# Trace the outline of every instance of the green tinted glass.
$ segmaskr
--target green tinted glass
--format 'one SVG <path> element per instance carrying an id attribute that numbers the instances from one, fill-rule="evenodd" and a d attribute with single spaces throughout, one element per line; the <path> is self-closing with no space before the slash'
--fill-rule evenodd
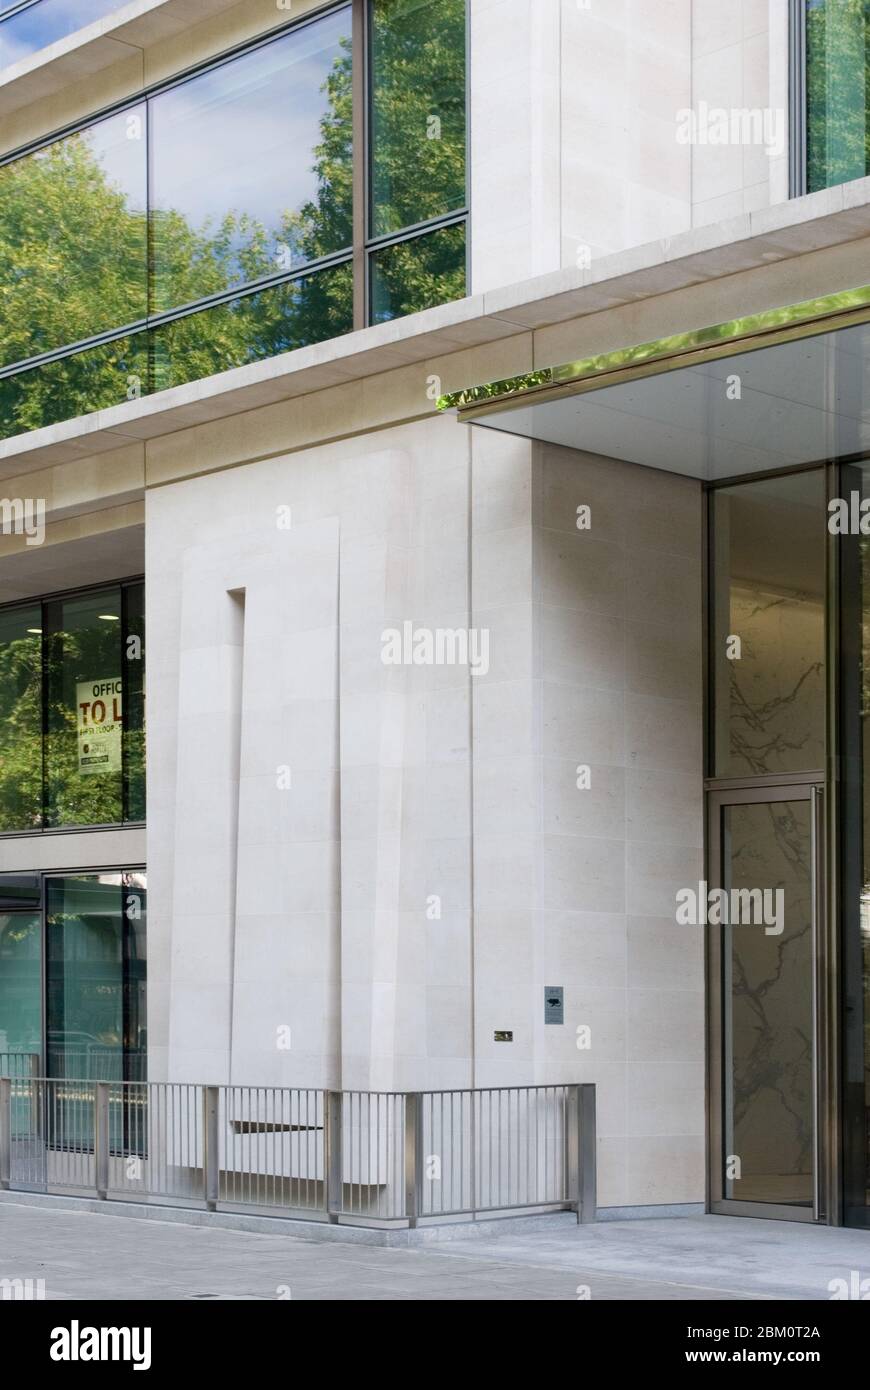
<path id="1" fill-rule="evenodd" d="M 0 317 L 0 368 L 143 319 L 147 311 L 146 156 L 145 106 L 140 104 L 0 168 L 0 284 L 3 288 L 3 311 Z"/>
<path id="2" fill-rule="evenodd" d="M 870 4 L 865 0 L 806 0 L 807 185 L 810 192 L 840 183 L 864 177 L 870 169 L 870 85 L 868 81 L 868 36 L 870 32 Z"/>
<path id="3" fill-rule="evenodd" d="M 177 319 L 153 331 L 153 389 L 160 390 L 209 376 L 348 332 L 353 328 L 352 266 L 348 263 Z"/>
<path id="4" fill-rule="evenodd" d="M 465 0 L 373 0 L 371 15 L 371 231 L 378 237 L 464 208 L 466 201 L 466 25 Z"/>
<path id="5" fill-rule="evenodd" d="M 46 1022 L 48 1075 L 93 1080 L 144 1079 L 147 1038 L 145 1017 L 146 963 L 146 894 L 144 873 L 132 871 L 46 878 Z M 68 1133 L 81 1122 L 76 1109 L 58 1118 Z"/>
<path id="6" fill-rule="evenodd" d="M 0 611 L 0 832 L 39 829 L 41 817 L 41 790 L 42 768 L 41 745 L 41 607 L 37 604 Z"/>
<path id="7" fill-rule="evenodd" d="M 116 588 L 48 602 L 45 606 L 45 635 L 47 666 L 45 764 L 46 825 L 53 826 L 116 823 L 123 819 L 122 774 L 122 734 L 123 700 L 121 623 L 121 591 Z"/>
<path id="8" fill-rule="evenodd" d="M 0 437 L 5 438 L 117 405 L 146 393 L 148 377 L 148 352 L 147 335 L 143 333 L 137 336 L 118 340 L 0 379 Z"/>
<path id="9" fill-rule="evenodd" d="M 396 318 L 463 297 L 466 292 L 466 227 L 461 223 L 383 249 L 371 255 L 371 316 L 374 323 Z"/>
<path id="10" fill-rule="evenodd" d="M 41 921 L 40 914 L 31 912 L 0 913 L 0 1054 L 12 1052 L 41 1053 L 42 1026 Z"/>

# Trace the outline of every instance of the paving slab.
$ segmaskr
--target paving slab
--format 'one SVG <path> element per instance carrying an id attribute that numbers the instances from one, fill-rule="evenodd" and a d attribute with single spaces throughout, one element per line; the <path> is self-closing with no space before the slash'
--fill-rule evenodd
<path id="1" fill-rule="evenodd" d="M 797 1224 L 707 1216 L 571 1226 L 492 1235 L 411 1248 L 389 1248 L 319 1242 L 288 1234 L 259 1233 L 154 1220 L 140 1221 L 121 1215 L 27 1205 L 0 1202 L 0 1279 L 44 1280 L 48 1300 L 198 1300 L 409 1301 L 574 1301 L 585 1298 L 620 1301 L 830 1300 L 829 1282 L 855 1272 L 870 1279 L 870 1232 L 835 1230 Z"/>

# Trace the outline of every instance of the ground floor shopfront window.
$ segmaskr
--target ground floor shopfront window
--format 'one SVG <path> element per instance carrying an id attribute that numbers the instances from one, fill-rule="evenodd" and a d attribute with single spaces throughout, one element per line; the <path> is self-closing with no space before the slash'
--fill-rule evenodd
<path id="1" fill-rule="evenodd" d="M 3 1060 L 13 1072 L 92 1081 L 145 1080 L 147 1075 L 146 967 L 147 888 L 143 869 L 57 875 L 0 875 L 0 1073 Z"/>
<path id="2" fill-rule="evenodd" d="M 141 579 L 0 607 L 0 834 L 145 820 L 145 637 L 144 586 Z"/>

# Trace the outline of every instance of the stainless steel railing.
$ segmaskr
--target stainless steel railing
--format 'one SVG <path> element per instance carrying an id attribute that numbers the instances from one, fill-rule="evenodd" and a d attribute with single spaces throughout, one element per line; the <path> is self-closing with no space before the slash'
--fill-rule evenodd
<path id="1" fill-rule="evenodd" d="M 38 1077 L 23 1068 L 0 1077 L 0 1189 L 96 1195 L 101 1198 L 246 1211 L 375 1226 L 410 1225 L 497 1213 L 570 1209 L 584 1222 L 595 1219 L 595 1086 L 570 1084 L 403 1093 Z"/>

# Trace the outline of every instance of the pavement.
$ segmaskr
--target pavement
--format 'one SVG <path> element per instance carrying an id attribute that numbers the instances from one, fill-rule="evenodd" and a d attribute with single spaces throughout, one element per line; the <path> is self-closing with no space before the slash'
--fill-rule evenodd
<path id="1" fill-rule="evenodd" d="M 404 1301 L 750 1300 L 830 1300 L 832 1280 L 870 1279 L 870 1232 L 811 1227 L 794 1223 L 711 1216 L 609 1222 L 587 1226 L 564 1224 L 552 1228 L 468 1236 L 414 1248 L 387 1248 L 221 1228 L 92 1212 L 31 1206 L 4 1200 L 0 1205 L 0 1279 L 44 1281 L 40 1291 L 47 1300 L 211 1300 Z"/>

